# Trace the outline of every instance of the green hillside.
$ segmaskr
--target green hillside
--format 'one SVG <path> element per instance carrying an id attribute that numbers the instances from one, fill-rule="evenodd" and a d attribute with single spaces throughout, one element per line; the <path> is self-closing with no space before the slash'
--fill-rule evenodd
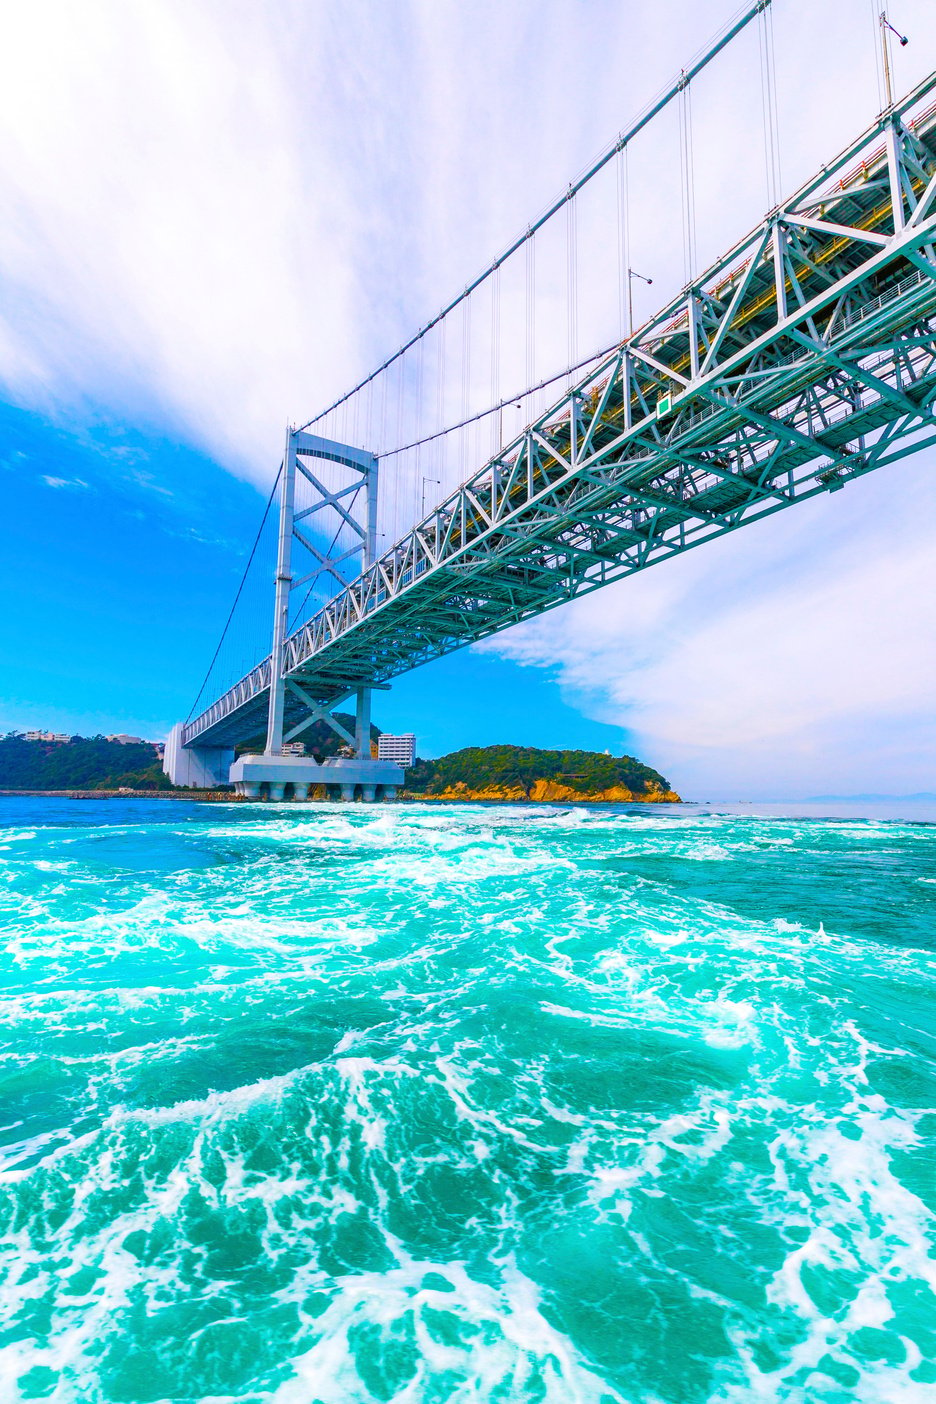
<path id="1" fill-rule="evenodd" d="M 67 743 L 29 741 L 15 733 L 0 737 L 0 789 L 115 789 L 123 787 L 138 789 L 172 789 L 151 743 L 120 744 L 99 736 L 88 738 L 74 737 Z"/>
<path id="2" fill-rule="evenodd" d="M 508 745 L 465 748 L 434 761 L 418 760 L 406 773 L 406 793 L 413 797 L 536 799 L 569 798 L 628 798 L 614 791 L 628 791 L 633 798 L 674 799 L 667 780 L 658 772 L 630 756 L 615 757 L 587 751 L 557 751 Z M 71 789 L 173 789 L 151 744 L 123 744 L 101 737 L 75 737 L 65 743 L 30 741 L 15 733 L 0 738 L 0 789 L 66 790 Z M 337 753 L 342 740 L 323 723 L 317 722 L 303 736 L 308 754 L 320 759 Z M 338 713 L 339 719 L 352 732 L 353 717 Z M 380 731 L 372 726 L 372 739 L 376 740 Z M 264 737 L 258 737 L 257 748 L 262 748 Z"/>
<path id="3" fill-rule="evenodd" d="M 471 792 L 495 789 L 520 789 L 529 795 L 537 781 L 553 782 L 581 793 L 596 793 L 620 787 L 638 794 L 670 791 L 669 783 L 660 773 L 630 756 L 616 757 L 582 750 L 564 751 L 505 745 L 465 748 L 433 761 L 420 760 L 407 772 L 406 787 L 408 792 L 432 797 L 463 787 Z"/>

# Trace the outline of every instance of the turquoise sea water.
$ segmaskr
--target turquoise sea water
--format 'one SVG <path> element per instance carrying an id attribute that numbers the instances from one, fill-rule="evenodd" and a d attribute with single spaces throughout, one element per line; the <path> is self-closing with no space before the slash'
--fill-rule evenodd
<path id="1" fill-rule="evenodd" d="M 924 824 L 597 807 L 253 806 L 0 799 L 2 952 L 0 1398 L 5 1400 L 452 1404 L 510 1401 L 736 1404 L 740 1401 L 931 1401 L 936 1395 L 936 1319 L 932 1247 L 936 1086 L 933 1002 L 936 899 L 936 827 Z"/>

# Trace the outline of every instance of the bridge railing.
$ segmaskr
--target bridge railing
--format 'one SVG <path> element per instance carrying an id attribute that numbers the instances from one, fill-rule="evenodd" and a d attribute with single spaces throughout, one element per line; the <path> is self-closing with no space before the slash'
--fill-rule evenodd
<path id="1" fill-rule="evenodd" d="M 202 735 L 269 689 L 271 670 L 271 658 L 267 657 L 218 699 L 207 709 L 183 728 L 182 745 L 190 745 Z"/>

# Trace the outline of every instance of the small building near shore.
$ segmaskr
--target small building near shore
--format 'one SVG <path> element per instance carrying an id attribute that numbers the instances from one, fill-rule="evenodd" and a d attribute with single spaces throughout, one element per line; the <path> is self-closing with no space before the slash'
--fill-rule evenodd
<path id="1" fill-rule="evenodd" d="M 392 735 L 385 733 L 378 738 L 378 759 L 382 761 L 390 761 L 405 769 L 413 766 L 415 758 L 415 735 L 411 733 Z"/>

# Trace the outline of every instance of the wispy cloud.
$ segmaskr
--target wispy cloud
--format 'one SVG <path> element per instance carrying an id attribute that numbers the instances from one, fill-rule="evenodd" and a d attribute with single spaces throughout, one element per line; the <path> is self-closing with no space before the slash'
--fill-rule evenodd
<path id="1" fill-rule="evenodd" d="M 69 479 L 43 474 L 41 476 L 46 485 L 55 489 L 68 489 L 89 490 L 89 484 L 80 478 Z"/>

